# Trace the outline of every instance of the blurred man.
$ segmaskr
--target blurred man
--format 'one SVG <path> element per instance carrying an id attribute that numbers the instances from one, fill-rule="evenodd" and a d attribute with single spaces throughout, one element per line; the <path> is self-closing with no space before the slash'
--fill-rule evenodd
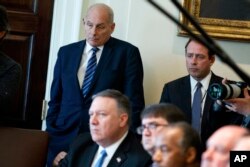
<path id="1" fill-rule="evenodd" d="M 227 167 L 228 164 L 230 159 L 229 160 L 230 154 L 230 150 L 232 150 L 237 141 L 244 136 L 248 134 L 249 134 L 249 132 L 246 128 L 238 126 L 229 125 L 227 126 L 221 127 L 221 128 L 214 132 L 207 142 L 207 147 L 206 151 L 202 154 L 202 162 L 201 166 L 204 167 Z"/>
<path id="2" fill-rule="evenodd" d="M 99 165 L 98 167 L 104 167 L 136 166 L 145 167 L 149 166 L 152 162 L 150 157 L 144 149 L 140 143 L 137 138 L 129 129 L 129 124 L 131 120 L 131 109 L 129 101 L 127 97 L 123 95 L 119 92 L 114 90 L 106 90 L 97 94 L 93 97 L 93 101 L 89 110 L 90 120 L 90 133 L 84 133 L 78 136 L 71 146 L 67 155 L 61 162 L 59 166 L 62 167 L 87 167 Z"/>
<path id="3" fill-rule="evenodd" d="M 237 151 L 250 151 L 250 136 L 248 135 L 249 136 L 245 136 L 243 137 L 239 140 L 237 142 L 232 150 Z"/>
<path id="4" fill-rule="evenodd" d="M 148 153 L 152 155 L 153 141 L 156 134 L 164 127 L 171 123 L 177 122 L 180 121 L 186 121 L 185 115 L 183 113 L 179 108 L 172 104 L 162 103 L 160 104 L 154 104 L 149 106 L 144 109 L 141 115 L 142 124 L 143 125 L 137 128 L 137 133 L 142 135 L 142 143 L 144 148 Z"/>
<path id="5" fill-rule="evenodd" d="M 199 167 L 200 165 L 201 153 L 201 143 L 199 135 L 190 125 L 184 122 L 178 122 L 180 123 L 175 123 L 171 124 L 162 130 L 161 129 L 161 133 L 156 134 L 156 139 L 154 143 L 154 146 L 152 158 L 154 162 L 153 166 L 156 167 Z"/>
<path id="6" fill-rule="evenodd" d="M 13 105 L 16 105 L 15 98 L 17 94 L 18 89 L 20 85 L 21 81 L 22 70 L 20 64 L 15 61 L 0 50 L 0 111 L 1 115 L 0 120 L 0 125 L 3 120 L 3 125 L 6 120 L 5 115 L 9 115 L 10 109 Z M 0 43 L 1 45 L 10 29 L 10 28 L 8 20 L 7 12 L 6 8 L 0 5 Z"/>

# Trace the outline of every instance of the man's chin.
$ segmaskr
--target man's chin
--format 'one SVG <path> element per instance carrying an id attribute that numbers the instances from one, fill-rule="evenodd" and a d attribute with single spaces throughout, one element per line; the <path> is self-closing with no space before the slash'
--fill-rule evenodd
<path id="1" fill-rule="evenodd" d="M 148 151 L 152 150 L 153 146 L 152 144 L 143 144 L 143 148 L 147 151 Z"/>

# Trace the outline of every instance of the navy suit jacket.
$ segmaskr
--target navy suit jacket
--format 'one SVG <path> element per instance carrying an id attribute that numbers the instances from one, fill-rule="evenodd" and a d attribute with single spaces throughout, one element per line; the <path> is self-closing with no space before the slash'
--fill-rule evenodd
<path id="1" fill-rule="evenodd" d="M 209 97 L 209 95 L 207 95 L 205 101 L 201 125 L 201 138 L 203 145 L 203 150 L 205 147 L 205 143 L 209 136 L 216 130 L 220 127 L 224 125 L 231 124 L 236 124 L 240 125 L 242 121 L 242 116 L 236 113 L 232 112 L 227 112 L 223 111 L 219 112 L 214 111 L 213 107 L 214 103 L 214 100 Z M 162 93 L 161 97 L 160 102 L 167 102 L 172 103 L 178 106 L 185 114 L 190 124 L 192 119 L 191 95 L 191 92 L 190 75 L 183 77 L 165 84 Z M 221 83 L 222 79 L 221 77 L 217 76 L 212 73 L 212 76 L 209 85 L 213 84 L 214 83 Z"/>
<path id="2" fill-rule="evenodd" d="M 88 111 L 92 101 L 91 96 L 105 89 L 114 89 L 118 90 L 127 96 L 128 96 L 132 104 L 133 113 L 132 114 L 132 122 L 134 128 L 140 125 L 140 113 L 144 106 L 143 79 L 143 68 L 139 50 L 138 48 L 126 42 L 111 37 L 104 46 L 102 54 L 98 63 L 96 71 L 89 91 L 85 98 L 82 95 L 81 89 L 79 85 L 77 74 L 86 42 L 85 40 L 64 46 L 60 48 L 56 64 L 54 70 L 54 76 L 51 89 L 51 99 L 50 99 L 48 112 L 46 120 L 47 124 L 47 130 L 51 137 L 50 144 L 61 145 L 62 150 L 65 150 L 67 145 L 75 138 L 78 133 L 90 130 L 88 125 L 89 119 Z"/>
<path id="3" fill-rule="evenodd" d="M 109 163 L 107 167 L 146 167 L 150 166 L 152 162 L 151 159 L 150 155 L 144 150 L 141 144 L 135 135 L 131 132 L 130 131 L 117 149 L 114 154 Z M 90 167 L 93 161 L 95 155 L 98 149 L 98 146 L 94 141 L 93 142 L 89 133 L 84 133 L 79 135 L 76 139 L 71 145 L 69 151 L 67 155 L 60 163 L 59 167 Z"/>

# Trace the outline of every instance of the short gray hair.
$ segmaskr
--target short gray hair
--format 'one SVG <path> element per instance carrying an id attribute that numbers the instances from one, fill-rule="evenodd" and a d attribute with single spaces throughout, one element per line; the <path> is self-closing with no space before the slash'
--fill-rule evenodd
<path id="1" fill-rule="evenodd" d="M 92 96 L 92 100 L 93 100 L 98 97 L 106 97 L 111 98 L 115 100 L 117 104 L 117 106 L 120 110 L 122 113 L 126 113 L 128 116 L 128 123 L 130 126 L 131 120 L 131 105 L 128 97 L 122 94 L 120 91 L 112 89 L 107 89 L 105 90 L 104 90 Z"/>

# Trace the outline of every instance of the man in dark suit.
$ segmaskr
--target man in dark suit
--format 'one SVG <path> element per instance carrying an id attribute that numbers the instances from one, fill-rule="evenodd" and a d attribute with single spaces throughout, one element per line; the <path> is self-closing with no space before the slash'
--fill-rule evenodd
<path id="1" fill-rule="evenodd" d="M 160 133 L 156 134 L 153 146 L 153 151 L 152 160 L 154 161 L 154 165 L 158 167 L 200 167 L 201 155 L 201 143 L 199 135 L 188 123 L 184 122 L 177 122 L 170 124 L 167 127 L 161 128 Z"/>
<path id="2" fill-rule="evenodd" d="M 84 25 L 86 40 L 74 43 L 60 48 L 54 71 L 54 77 L 51 89 L 51 98 L 49 104 L 49 108 L 46 120 L 47 124 L 47 130 L 50 135 L 49 154 L 48 165 L 50 165 L 55 156 L 60 151 L 67 151 L 69 143 L 73 140 L 79 132 L 89 131 L 88 123 L 89 119 L 88 111 L 91 103 L 91 96 L 105 89 L 115 89 L 120 91 L 127 96 L 128 96 L 132 104 L 132 129 L 135 129 L 140 123 L 140 112 L 144 106 L 143 79 L 143 69 L 140 54 L 138 48 L 124 41 L 111 37 L 112 32 L 114 31 L 115 25 L 113 21 L 113 12 L 111 8 L 104 4 L 94 4 L 88 9 L 86 17 L 84 19 Z M 88 65 L 93 54 L 95 53 L 97 61 L 95 61 L 97 65 L 89 86 L 87 92 L 83 96 L 82 92 L 82 88 L 85 83 L 85 74 L 88 70 L 87 63 Z M 93 47 L 98 51 L 92 51 Z"/>
<path id="3" fill-rule="evenodd" d="M 15 104 L 15 98 L 20 84 L 22 72 L 20 64 L 16 62 L 11 58 L 9 57 L 4 53 L 0 51 L 0 111 L 1 115 L 0 120 L 0 124 L 6 125 L 5 124 L 6 115 L 8 115 L 11 110 L 10 108 Z M 9 26 L 6 8 L 0 5 L 0 44 L 2 43 L 10 28 Z"/>
<path id="4" fill-rule="evenodd" d="M 214 111 L 214 100 L 211 99 L 207 93 L 208 87 L 213 83 L 222 83 L 222 78 L 216 75 L 211 71 L 211 67 L 215 60 L 215 55 L 209 50 L 204 46 L 196 41 L 190 39 L 187 43 L 185 47 L 185 51 L 186 65 L 189 75 L 183 77 L 165 84 L 163 90 L 161 97 L 160 102 L 167 102 L 172 103 L 178 106 L 186 115 L 189 122 L 193 125 L 192 118 L 196 116 L 192 111 L 192 104 L 194 95 L 197 88 L 196 83 L 200 82 L 202 86 L 201 89 L 201 94 L 202 94 L 200 102 L 201 110 L 201 115 L 198 123 L 200 127 L 200 131 L 199 131 L 203 145 L 203 149 L 205 149 L 205 143 L 208 138 L 215 130 L 224 125 L 229 124 L 240 124 L 243 118 L 238 114 L 231 112 L 218 112 Z"/>
<path id="5" fill-rule="evenodd" d="M 98 167 L 130 167 L 145 167 L 149 166 L 152 162 L 150 157 L 147 153 L 143 148 L 141 144 L 135 135 L 129 130 L 129 126 L 131 110 L 130 104 L 128 98 L 120 93 L 119 91 L 108 89 L 110 90 L 105 90 L 97 94 L 93 97 L 93 101 L 89 110 L 90 120 L 90 133 L 84 133 L 78 136 L 74 141 L 70 147 L 69 151 L 67 155 L 60 163 L 59 167 L 68 167 L 97 166 L 101 157 L 100 154 L 103 150 L 107 153 L 102 162 Z"/>

